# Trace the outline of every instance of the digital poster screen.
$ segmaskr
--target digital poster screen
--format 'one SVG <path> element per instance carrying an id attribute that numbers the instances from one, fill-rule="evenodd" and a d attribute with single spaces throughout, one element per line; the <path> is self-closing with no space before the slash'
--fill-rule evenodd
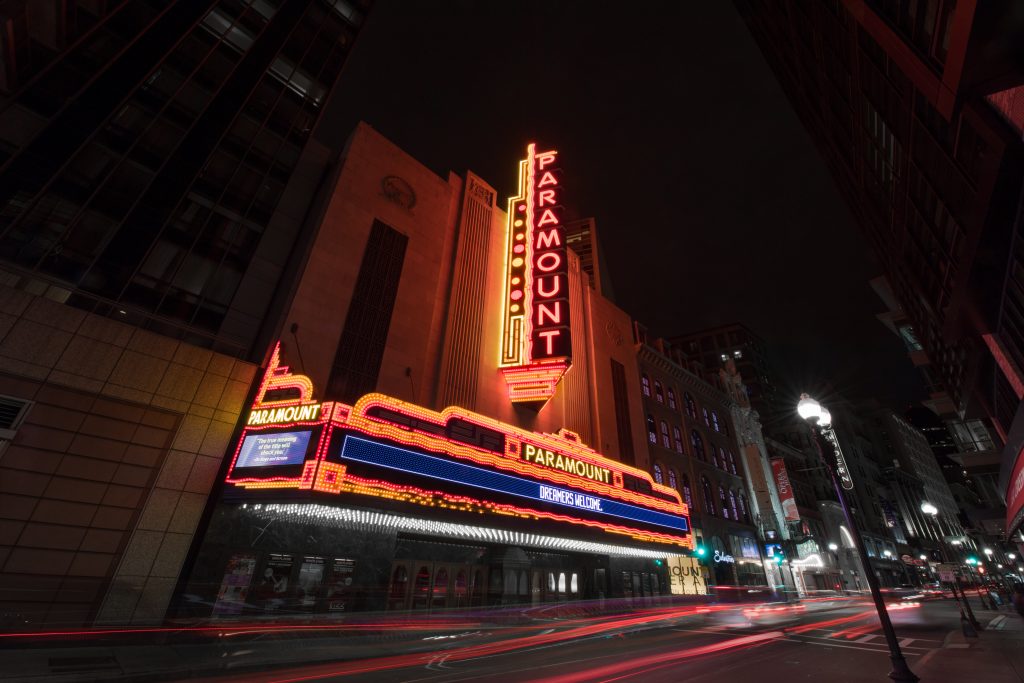
<path id="1" fill-rule="evenodd" d="M 269 467 L 300 464 L 304 462 L 311 434 L 310 430 L 298 431 L 268 434 L 251 434 L 245 437 L 235 464 L 235 468 Z"/>

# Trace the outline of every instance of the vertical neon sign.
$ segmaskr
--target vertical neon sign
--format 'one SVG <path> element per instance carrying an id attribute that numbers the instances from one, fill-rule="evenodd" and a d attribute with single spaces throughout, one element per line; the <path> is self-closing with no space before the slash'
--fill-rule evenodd
<path id="1" fill-rule="evenodd" d="M 556 151 L 537 152 L 533 143 L 527 146 L 527 158 L 520 161 L 518 195 L 509 199 L 503 331 L 500 363 L 512 402 L 543 403 L 554 395 L 558 382 L 571 365 L 571 345 L 567 269 L 567 255 L 561 205 L 559 201 L 561 173 L 558 168 Z"/>

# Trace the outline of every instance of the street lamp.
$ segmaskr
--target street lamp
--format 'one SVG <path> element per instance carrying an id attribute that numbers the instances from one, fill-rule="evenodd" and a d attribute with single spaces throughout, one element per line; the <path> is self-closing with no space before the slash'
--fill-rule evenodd
<path id="1" fill-rule="evenodd" d="M 920 560 L 927 560 L 927 555 L 923 554 L 922 554 L 918 556 Z"/>
<path id="2" fill-rule="evenodd" d="M 985 548 L 983 552 L 984 552 L 990 559 L 993 554 L 993 550 L 989 548 Z"/>
<path id="3" fill-rule="evenodd" d="M 902 653 L 885 604 L 880 592 L 878 580 L 873 570 L 858 526 L 850 511 L 844 491 L 852 489 L 853 485 L 837 439 L 831 427 L 831 415 L 820 403 L 804 392 L 796 406 L 799 416 L 807 421 L 820 461 L 830 476 L 852 540 L 861 562 L 888 646 L 893 669 L 889 674 L 889 678 L 895 681 L 915 682 L 920 679 L 910 670 Z M 827 443 L 832 457 L 828 459 L 823 443 Z M 887 549 L 885 555 L 892 555 Z"/>
<path id="4" fill-rule="evenodd" d="M 828 545 L 828 549 L 833 552 L 838 550 L 839 546 L 835 543 L 829 543 Z"/>
<path id="5" fill-rule="evenodd" d="M 1011 552 L 1007 554 L 1007 557 L 1011 560 L 1015 560 L 1017 556 L 1016 555 L 1016 554 Z"/>

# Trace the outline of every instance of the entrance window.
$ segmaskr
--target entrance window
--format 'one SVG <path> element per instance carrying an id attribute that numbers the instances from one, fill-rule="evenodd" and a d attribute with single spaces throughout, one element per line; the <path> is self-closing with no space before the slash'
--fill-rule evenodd
<path id="1" fill-rule="evenodd" d="M 467 592 L 466 575 L 464 571 L 459 571 L 455 580 L 455 597 L 460 600 L 464 598 Z"/>
<path id="2" fill-rule="evenodd" d="M 572 573 L 570 581 L 570 589 L 571 593 L 576 594 L 579 592 L 578 581 L 578 573 Z"/>
<path id="3" fill-rule="evenodd" d="M 558 580 L 558 593 L 566 593 L 566 576 L 564 572 L 560 572 Z"/>
<path id="4" fill-rule="evenodd" d="M 439 569 L 435 576 L 434 587 L 434 599 L 442 604 L 443 604 L 447 596 L 448 584 L 448 573 L 446 569 Z"/>
<path id="5" fill-rule="evenodd" d="M 427 567 L 423 566 L 418 571 L 415 579 L 413 593 L 413 607 L 424 607 L 428 604 L 430 589 L 430 573 Z"/>
<path id="6" fill-rule="evenodd" d="M 556 586 L 555 577 L 553 573 L 548 573 L 548 589 L 550 593 L 554 593 L 556 590 Z"/>
<path id="7" fill-rule="evenodd" d="M 408 574 L 407 569 L 403 566 L 399 566 L 394 571 L 391 584 L 391 593 L 392 597 L 399 598 L 404 597 L 408 580 Z"/>

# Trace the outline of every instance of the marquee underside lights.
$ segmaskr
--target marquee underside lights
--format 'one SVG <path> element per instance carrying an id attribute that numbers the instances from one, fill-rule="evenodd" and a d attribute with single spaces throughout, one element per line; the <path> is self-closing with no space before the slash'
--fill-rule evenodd
<path id="1" fill-rule="evenodd" d="M 266 504 L 246 505 L 246 511 L 261 519 L 291 520 L 327 526 L 336 526 L 358 529 L 393 529 L 413 533 L 422 533 L 479 542 L 488 542 L 572 551 L 604 554 L 623 557 L 665 558 L 665 551 L 648 549 L 516 531 L 418 518 L 367 510 L 309 503 L 293 503 L 289 504 Z"/>
<path id="2" fill-rule="evenodd" d="M 535 144 L 529 144 L 526 159 L 520 161 L 518 195 L 509 199 L 503 328 L 500 364 L 512 402 L 542 404 L 554 395 L 558 383 L 571 364 L 571 339 L 569 321 L 568 257 L 560 202 L 561 180 L 556 151 L 537 152 Z"/>
<path id="3" fill-rule="evenodd" d="M 335 403 L 315 404 L 310 393 L 301 393 L 294 407 L 317 405 L 319 418 L 286 423 L 270 422 L 245 426 L 226 480 L 238 490 L 292 489 L 317 494 L 378 498 L 459 512 L 492 514 L 594 529 L 647 542 L 692 548 L 688 510 L 675 490 L 654 482 L 648 473 L 608 459 L 581 443 L 578 436 L 563 429 L 558 435 L 531 432 L 455 407 L 436 412 L 379 394 L 368 394 L 351 406 Z M 286 367 L 282 372 L 276 350 L 269 371 L 282 385 L 290 381 Z M 263 404 L 255 404 L 253 411 L 265 409 Z M 275 405 L 272 410 L 291 407 Z"/>

